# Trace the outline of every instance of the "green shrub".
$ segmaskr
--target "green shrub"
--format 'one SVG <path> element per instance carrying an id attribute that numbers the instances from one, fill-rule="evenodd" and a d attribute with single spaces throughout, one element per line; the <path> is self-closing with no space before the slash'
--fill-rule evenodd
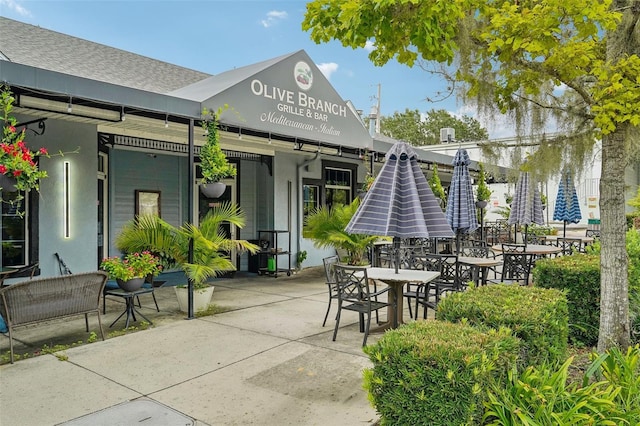
<path id="1" fill-rule="evenodd" d="M 484 326 L 494 328 L 507 327 L 523 341 L 520 363 L 524 365 L 537 365 L 546 361 L 562 363 L 565 359 L 568 342 L 568 310 L 566 297 L 561 291 L 530 287 L 503 285 L 492 285 L 470 289 L 465 292 L 453 293 L 440 301 L 436 314 L 437 319 L 458 322 L 465 319 L 473 326 Z"/>
<path id="2" fill-rule="evenodd" d="M 485 407 L 484 424 L 497 425 L 637 425 L 640 418 L 640 372 L 638 368 L 639 349 L 637 345 L 623 354 L 616 347 L 601 356 L 597 354 L 592 355 L 593 362 L 585 374 L 582 386 L 575 382 L 568 384 L 568 372 L 573 358 L 569 358 L 558 370 L 545 365 L 540 368 L 530 367 L 520 374 L 514 370 L 510 373 L 508 383 L 499 382 L 492 384 Z M 595 376 L 601 381 L 594 382 L 591 378 Z"/>
<path id="3" fill-rule="evenodd" d="M 519 340 L 505 329 L 482 332 L 468 325 L 437 321 L 417 321 L 387 332 L 377 343 L 364 348 L 374 367 L 364 371 L 364 387 L 368 391 L 370 400 L 381 416 L 381 425 L 478 425 L 484 411 L 483 406 L 490 383 L 505 381 L 509 371 L 515 363 L 519 349 Z"/>
<path id="4" fill-rule="evenodd" d="M 591 347 L 597 343 L 598 337 L 600 310 L 600 267 L 599 256 L 579 254 L 564 256 L 551 259 L 541 259 L 537 261 L 532 273 L 534 284 L 538 287 L 559 289 L 565 291 L 568 303 L 569 325 L 569 339 L 572 343 Z"/>

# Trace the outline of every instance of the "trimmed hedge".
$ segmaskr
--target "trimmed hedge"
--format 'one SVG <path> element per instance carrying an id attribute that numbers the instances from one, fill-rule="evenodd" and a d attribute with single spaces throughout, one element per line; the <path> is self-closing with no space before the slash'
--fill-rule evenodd
<path id="1" fill-rule="evenodd" d="M 565 360 L 568 343 L 568 322 L 569 316 L 566 296 L 561 291 L 530 287 L 497 284 L 475 288 L 470 288 L 464 292 L 452 293 L 439 302 L 436 314 L 436 319 L 458 322 L 464 319 L 473 326 L 484 326 L 494 328 L 507 327 L 523 341 L 520 364 L 525 366 L 532 365 L 540 365 L 546 362 L 553 363 L 561 363 Z"/>
<path id="2" fill-rule="evenodd" d="M 483 332 L 469 325 L 439 321 L 417 321 L 386 332 L 378 342 L 363 349 L 373 364 L 373 368 L 364 371 L 364 388 L 368 391 L 370 400 L 381 416 L 381 425 L 473 425 L 480 424 L 484 409 L 483 405 L 487 398 L 487 390 L 492 382 L 506 382 L 508 373 L 514 366 L 519 352 L 520 341 L 506 329 Z"/>
<path id="3" fill-rule="evenodd" d="M 564 256 L 551 259 L 541 259 L 536 261 L 536 265 L 533 270 L 533 282 L 539 287 L 565 290 L 568 303 L 569 323 L 569 341 L 587 346 L 594 346 L 598 342 L 600 309 L 600 257 L 595 255 L 574 254 L 570 256 Z"/>

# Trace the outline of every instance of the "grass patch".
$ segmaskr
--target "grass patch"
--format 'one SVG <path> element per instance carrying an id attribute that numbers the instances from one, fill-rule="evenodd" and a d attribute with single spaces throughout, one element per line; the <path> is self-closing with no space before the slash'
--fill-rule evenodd
<path id="1" fill-rule="evenodd" d="M 229 307 L 224 307 L 213 304 L 210 304 L 207 308 L 202 310 L 198 310 L 195 314 L 196 318 L 210 316 L 221 313 L 227 312 L 231 310 Z"/>

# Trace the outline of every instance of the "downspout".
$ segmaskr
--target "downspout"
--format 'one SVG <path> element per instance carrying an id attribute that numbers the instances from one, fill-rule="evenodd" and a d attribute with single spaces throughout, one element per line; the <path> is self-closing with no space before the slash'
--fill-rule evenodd
<path id="1" fill-rule="evenodd" d="M 297 230 L 296 234 L 297 238 L 297 249 L 298 253 L 301 249 L 302 233 L 302 220 L 303 222 L 302 214 L 301 195 L 302 191 L 301 172 L 302 168 L 306 167 L 310 164 L 314 162 L 319 157 L 320 151 L 318 150 L 315 154 L 313 158 L 306 160 L 302 163 L 298 165 L 296 170 L 297 194 L 296 204 L 297 206 Z M 297 251 L 295 254 L 296 264 L 297 268 Z"/>

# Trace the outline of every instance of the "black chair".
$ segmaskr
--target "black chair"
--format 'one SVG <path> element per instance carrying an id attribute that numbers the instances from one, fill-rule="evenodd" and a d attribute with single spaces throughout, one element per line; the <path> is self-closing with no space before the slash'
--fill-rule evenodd
<path id="1" fill-rule="evenodd" d="M 591 229 L 587 229 L 585 233 L 585 236 L 594 238 L 594 241 L 596 241 L 600 239 L 600 230 Z"/>
<path id="2" fill-rule="evenodd" d="M 459 253 L 460 256 L 469 257 L 489 258 L 496 259 L 496 253 L 489 247 L 485 243 L 484 245 L 480 244 L 468 246 L 462 246 Z M 494 279 L 497 278 L 497 269 L 494 267 L 488 267 L 487 269 L 493 273 Z"/>
<path id="3" fill-rule="evenodd" d="M 339 263 L 339 257 L 335 255 L 323 259 L 324 271 L 325 271 L 326 283 L 328 288 L 329 294 L 329 301 L 327 309 L 322 326 L 324 327 L 326 323 L 331 306 L 333 300 L 338 298 L 338 286 L 336 274 L 334 266 Z"/>
<path id="4" fill-rule="evenodd" d="M 562 255 L 569 255 L 573 253 L 584 253 L 584 248 L 583 244 L 582 239 L 578 238 L 566 238 L 558 237 L 557 240 L 557 246 L 562 249 Z"/>
<path id="5" fill-rule="evenodd" d="M 530 273 L 534 260 L 535 255 L 531 253 L 526 253 L 524 245 L 516 244 L 503 244 L 503 259 L 501 275 L 501 279 L 488 280 L 488 283 L 498 283 L 511 284 L 528 285 Z"/>
<path id="6" fill-rule="evenodd" d="M 371 317 L 372 312 L 376 312 L 380 309 L 391 306 L 395 309 L 395 304 L 376 300 L 379 295 L 387 294 L 387 300 L 395 300 L 395 296 L 390 298 L 388 293 L 394 290 L 390 286 L 378 291 L 374 279 L 370 286 L 366 267 L 358 267 L 339 264 L 334 264 L 333 269 L 335 269 L 338 286 L 338 310 L 335 327 L 333 335 L 333 341 L 335 341 L 337 336 L 342 310 L 358 311 L 361 321 L 366 314 L 366 321 L 364 324 L 364 336 L 362 346 L 365 346 L 370 329 Z M 397 316 L 394 315 L 394 327 L 398 325 L 395 322 Z"/>
<path id="7" fill-rule="evenodd" d="M 425 254 L 423 257 L 422 269 L 426 270 L 439 272 L 441 274 L 436 279 L 426 284 L 422 283 L 417 285 L 415 289 L 415 320 L 418 316 L 419 306 L 423 305 L 423 318 L 427 318 L 427 308 L 435 310 L 441 298 L 446 292 L 459 291 L 464 290 L 466 280 L 471 280 L 471 272 L 470 268 L 466 268 L 462 269 L 461 265 L 457 262 L 457 255 L 447 254 Z M 407 291 L 403 294 L 408 300 L 408 304 L 413 296 L 411 286 L 408 284 Z"/>

